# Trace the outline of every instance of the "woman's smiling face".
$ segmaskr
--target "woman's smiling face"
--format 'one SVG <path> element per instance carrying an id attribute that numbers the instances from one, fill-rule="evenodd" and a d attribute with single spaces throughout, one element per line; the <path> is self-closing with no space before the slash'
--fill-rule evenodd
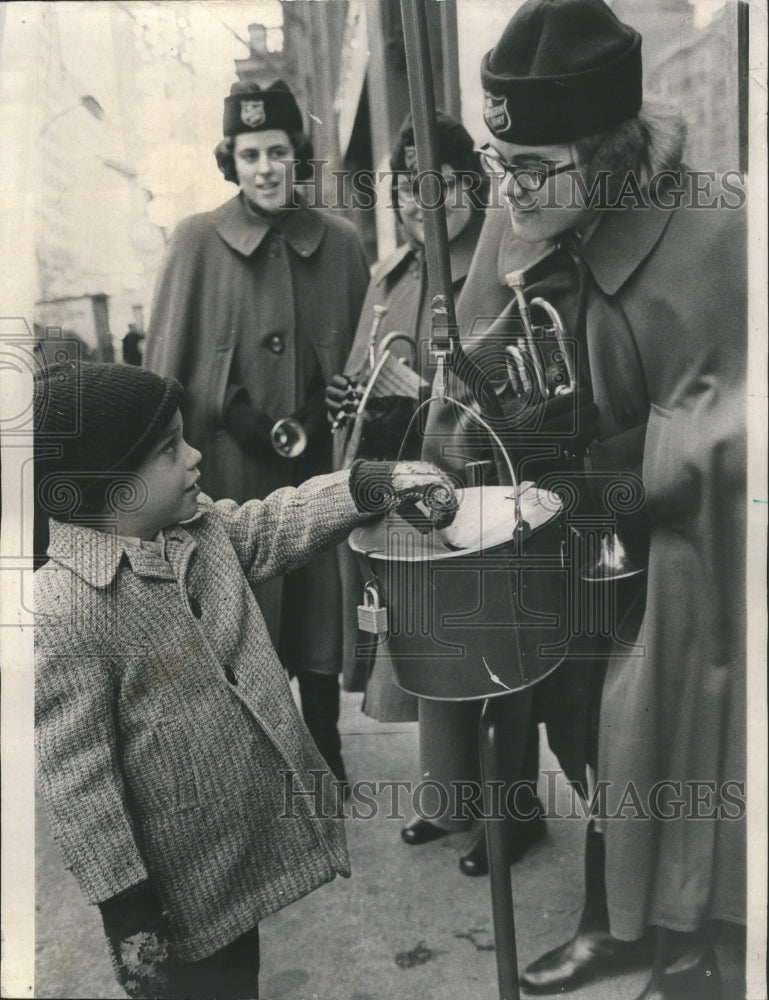
<path id="1" fill-rule="evenodd" d="M 515 234 L 526 242 L 538 242 L 550 239 L 567 232 L 584 228 L 594 216 L 595 210 L 585 208 L 575 196 L 574 174 L 580 170 L 570 145 L 526 146 L 495 139 L 493 145 L 506 164 L 507 170 L 501 188 L 509 209 Z M 539 190 L 531 190 L 530 177 L 539 172 L 547 176 Z"/>
<path id="2" fill-rule="evenodd" d="M 462 178 L 449 163 L 443 163 L 441 170 L 446 183 L 444 199 L 448 237 L 450 242 L 458 236 L 469 223 L 473 213 L 473 196 L 466 187 L 462 185 Z M 403 224 L 412 240 L 421 245 L 424 245 L 424 222 L 423 209 L 419 203 L 420 190 L 418 180 L 418 175 L 415 171 L 411 176 L 405 174 L 398 179 L 398 204 Z M 428 196 L 425 189 L 422 196 Z"/>
<path id="3" fill-rule="evenodd" d="M 259 132 L 241 133 L 235 136 L 233 155 L 238 182 L 245 195 L 260 211 L 269 214 L 277 213 L 291 203 L 294 169 L 295 151 L 286 132 L 279 129 L 267 129 Z"/>

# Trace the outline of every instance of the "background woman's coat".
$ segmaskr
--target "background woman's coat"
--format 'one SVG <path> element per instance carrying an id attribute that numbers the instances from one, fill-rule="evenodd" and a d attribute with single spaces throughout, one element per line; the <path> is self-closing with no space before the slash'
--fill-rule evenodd
<path id="1" fill-rule="evenodd" d="M 331 468 L 330 435 L 323 413 L 304 455 L 294 460 L 245 452 L 225 427 L 226 408 L 240 386 L 246 389 L 252 406 L 275 420 L 297 412 L 312 394 L 322 409 L 322 387 L 343 365 L 349 351 L 368 280 L 368 271 L 357 231 L 348 220 L 302 207 L 287 210 L 270 221 L 248 209 L 240 194 L 213 211 L 186 219 L 176 228 L 156 283 L 147 347 L 147 366 L 162 375 L 178 377 L 187 390 L 182 406 L 187 440 L 202 451 L 201 485 L 214 499 L 229 498 L 238 502 L 263 497 L 281 486 L 294 485 Z M 292 586 L 291 606 L 281 610 L 298 642 L 279 650 L 285 665 L 294 671 L 309 667 L 318 672 L 337 672 L 340 663 L 339 594 L 339 582 L 333 553 L 325 553 L 307 567 Z M 277 580 L 259 590 L 259 599 L 273 637 L 278 642 L 282 586 Z"/>

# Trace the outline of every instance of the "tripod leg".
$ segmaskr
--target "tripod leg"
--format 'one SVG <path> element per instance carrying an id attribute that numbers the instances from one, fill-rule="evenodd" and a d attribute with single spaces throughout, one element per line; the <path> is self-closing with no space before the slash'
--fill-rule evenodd
<path id="1" fill-rule="evenodd" d="M 525 691 L 503 698 L 489 698 L 484 704 L 479 727 L 479 751 L 484 788 L 485 812 L 487 816 L 493 814 L 493 787 L 501 787 L 507 768 L 502 766 L 503 754 L 519 773 L 524 754 L 531 708 L 531 692 Z M 500 1000 L 520 1000 L 511 875 L 508 853 L 507 821 L 502 819 L 485 819 L 493 922 Z"/>

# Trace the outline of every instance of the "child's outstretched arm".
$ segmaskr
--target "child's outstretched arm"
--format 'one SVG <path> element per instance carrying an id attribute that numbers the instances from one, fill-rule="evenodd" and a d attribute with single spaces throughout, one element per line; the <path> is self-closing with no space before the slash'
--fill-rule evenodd
<path id="1" fill-rule="evenodd" d="M 421 501 L 426 514 L 420 519 L 439 528 L 451 522 L 457 503 L 453 487 L 447 476 L 435 467 L 422 462 L 368 462 L 360 461 L 351 469 L 313 478 L 298 487 L 277 490 L 262 501 L 250 501 L 240 506 L 231 501 L 221 501 L 214 504 L 214 509 L 223 522 L 250 582 L 256 583 L 296 568 L 318 552 L 342 541 L 355 526 L 374 516 L 380 516 L 392 509 L 405 510 L 405 506 Z"/>

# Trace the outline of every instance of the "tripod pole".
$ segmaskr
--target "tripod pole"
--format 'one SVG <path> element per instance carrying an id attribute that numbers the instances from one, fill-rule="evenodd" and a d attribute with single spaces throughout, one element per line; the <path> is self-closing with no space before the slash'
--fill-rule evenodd
<path id="1" fill-rule="evenodd" d="M 509 768 L 502 766 L 503 757 L 515 766 L 515 773 L 519 773 L 523 759 L 531 709 L 531 694 L 525 690 L 509 696 L 486 699 L 479 724 L 479 752 L 484 789 L 485 811 L 487 817 L 493 814 L 493 788 L 500 787 Z M 489 863 L 489 874 L 499 991 L 499 1000 L 520 1000 L 512 884 L 510 871 L 508 826 L 511 820 L 507 818 L 488 818 L 484 819 Z M 515 708 L 515 725 L 510 725 L 510 706 Z"/>

